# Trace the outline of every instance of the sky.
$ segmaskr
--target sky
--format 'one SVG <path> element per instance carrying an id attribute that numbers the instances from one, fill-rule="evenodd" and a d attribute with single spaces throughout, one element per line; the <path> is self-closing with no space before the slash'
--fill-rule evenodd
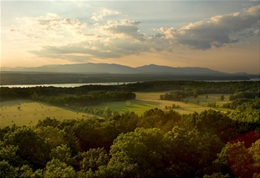
<path id="1" fill-rule="evenodd" d="M 29 1 L 13 1 L 1 0 L 1 67 L 33 67 L 45 65 L 82 63 L 114 63 L 134 67 L 152 64 L 176 67 L 204 67 L 228 73 L 244 72 L 251 73 L 260 73 L 260 42 L 259 38 L 260 12 L 260 1 L 212 1 L 198 1 L 194 0 L 190 1 L 153 1 L 149 0 L 137 1 L 132 0 L 126 1 L 78 1 L 74 0 L 60 1 L 45 1 L 41 0 Z"/>

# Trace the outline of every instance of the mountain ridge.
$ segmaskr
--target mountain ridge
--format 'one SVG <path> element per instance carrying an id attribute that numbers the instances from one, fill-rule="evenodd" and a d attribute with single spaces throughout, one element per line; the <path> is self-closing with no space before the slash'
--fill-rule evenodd
<path id="1" fill-rule="evenodd" d="M 243 74 L 244 76 L 248 74 L 244 72 L 238 72 L 233 74 L 229 73 L 222 72 L 203 67 L 175 67 L 167 66 L 152 64 L 145 65 L 137 67 L 132 67 L 118 64 L 98 63 L 84 63 L 82 64 L 63 64 L 49 65 L 45 65 L 37 67 L 14 67 L 16 68 L 1 67 L 1 71 L 9 72 L 44 72 L 67 73 L 73 73 L 92 74 L 90 73 L 96 74 L 100 73 L 117 74 L 165 74 L 186 75 L 239 75 Z"/>
<path id="2" fill-rule="evenodd" d="M 204 67 L 174 67 L 161 65 L 151 64 L 141 66 L 137 67 L 133 67 L 117 64 L 111 63 L 113 64 L 103 63 L 82 63 L 80 64 L 58 64 L 46 65 L 35 67 L 16 67 L 12 68 L 8 67 L 1 67 L 0 70 L 2 72 L 47 72 L 54 73 L 52 72 L 59 73 L 70 73 L 93 74 L 98 74 L 102 73 L 113 74 L 161 74 L 184 75 L 248 75 L 248 73 L 242 72 L 230 73 L 222 72 Z"/>

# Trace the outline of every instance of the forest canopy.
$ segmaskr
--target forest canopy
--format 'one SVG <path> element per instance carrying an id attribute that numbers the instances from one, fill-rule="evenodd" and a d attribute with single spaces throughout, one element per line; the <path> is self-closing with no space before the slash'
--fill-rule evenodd
<path id="1" fill-rule="evenodd" d="M 22 126 L 12 125 L 0 128 L 0 177 L 114 177 L 202 177 L 206 178 L 213 177 L 260 177 L 260 112 L 259 83 L 255 82 L 229 82 L 225 83 L 197 82 L 179 82 L 161 82 L 141 83 L 118 86 L 87 86 L 72 88 L 39 87 L 33 88 L 1 88 L 1 99 L 10 100 L 22 97 L 36 101 L 45 102 L 59 106 L 69 104 L 87 107 L 89 105 L 99 103 L 88 103 L 90 97 L 92 102 L 102 102 L 135 99 L 135 91 L 165 91 L 171 88 L 172 94 L 183 93 L 185 97 L 188 93 L 193 94 L 227 93 L 232 97 L 235 97 L 222 107 L 231 108 L 231 112 L 223 112 L 213 108 L 199 113 L 181 114 L 175 110 L 176 106 L 166 110 L 155 108 L 146 111 L 141 115 L 137 115 L 134 111 L 130 112 L 107 114 L 102 117 L 90 117 L 83 119 L 72 118 L 63 120 L 47 117 L 38 121 L 35 126 Z"/>

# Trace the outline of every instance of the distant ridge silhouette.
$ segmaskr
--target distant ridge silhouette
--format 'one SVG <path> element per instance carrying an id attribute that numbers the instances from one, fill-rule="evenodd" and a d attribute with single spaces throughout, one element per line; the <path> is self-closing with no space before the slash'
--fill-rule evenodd
<path id="1" fill-rule="evenodd" d="M 149 74 L 149 73 L 153 74 L 157 73 L 164 74 L 189 75 L 225 75 L 228 73 L 221 72 L 207 68 L 199 67 L 175 67 L 163 66 L 152 64 L 133 68 L 133 67 L 126 66 L 117 64 L 95 63 L 84 63 L 82 64 L 75 64 L 53 65 L 46 65 L 38 67 L 21 67 L 11 68 L 3 67 L 2 66 L 1 71 L 11 71 L 34 72 L 53 72 L 58 73 L 56 72 L 63 73 L 93 73 L 97 74 L 98 73 L 121 74 Z"/>

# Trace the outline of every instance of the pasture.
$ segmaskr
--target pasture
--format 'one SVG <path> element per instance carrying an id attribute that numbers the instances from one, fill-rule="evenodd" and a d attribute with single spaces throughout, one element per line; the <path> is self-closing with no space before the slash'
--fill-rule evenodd
<path id="1" fill-rule="evenodd" d="M 72 111 L 67 109 L 49 105 L 37 102 L 26 100 L 14 100 L 12 101 L 7 101 L 1 102 L 0 107 L 0 126 L 3 127 L 14 124 L 19 125 L 25 125 L 27 126 L 32 125 L 36 125 L 39 119 L 40 120 L 47 118 L 45 117 L 55 118 L 59 120 L 72 119 L 80 119 L 91 116 L 85 113 Z"/>
<path id="2" fill-rule="evenodd" d="M 122 102 L 109 102 L 94 106 L 90 106 L 91 108 L 104 109 L 108 107 L 111 111 L 116 111 L 121 114 L 121 113 L 134 111 L 136 114 L 141 115 L 146 111 L 150 109 L 157 108 L 164 110 L 168 110 L 165 108 L 171 106 L 174 104 L 180 106 L 180 108 L 173 108 L 181 114 L 187 114 L 195 112 L 201 112 L 210 109 L 219 110 L 225 112 L 229 110 L 221 107 L 223 104 L 229 102 L 228 97 L 230 95 L 224 95 L 224 99 L 222 102 L 220 99 L 221 94 L 200 95 L 196 98 L 190 97 L 185 98 L 183 102 L 160 100 L 160 95 L 166 92 L 136 92 L 136 99 Z M 79 119 L 86 118 L 94 116 L 86 113 L 74 111 L 69 109 L 50 105 L 48 104 L 26 100 L 14 100 L 12 101 L 5 101 L 0 103 L 0 126 L 3 127 L 14 124 L 19 125 L 33 125 L 37 124 L 38 120 L 43 119 L 47 117 L 54 118 L 61 120 L 70 119 Z M 208 107 L 208 103 L 216 103 L 216 107 Z"/>
<path id="3" fill-rule="evenodd" d="M 228 97 L 229 99 L 229 95 L 224 95 L 224 99 L 222 102 L 220 99 L 221 94 L 216 94 L 200 95 L 196 98 L 192 97 L 188 97 L 184 99 L 184 102 L 172 101 L 164 100 L 160 100 L 160 95 L 166 93 L 164 92 L 136 92 L 136 98 L 137 99 L 124 102 L 109 102 L 96 106 L 90 106 L 93 108 L 104 109 L 107 107 L 111 109 L 113 111 L 118 111 L 119 113 L 123 113 L 127 111 L 131 112 L 132 111 L 139 115 L 143 114 L 146 111 L 153 108 L 158 108 L 166 111 L 165 106 L 172 106 L 173 104 L 181 106 L 179 107 L 181 108 L 175 109 L 173 109 L 182 114 L 189 114 L 195 112 L 201 112 L 205 110 L 211 109 L 218 110 L 225 112 L 229 109 L 221 108 L 223 104 L 229 102 Z M 208 107 L 208 103 L 216 103 L 216 107 Z"/>

